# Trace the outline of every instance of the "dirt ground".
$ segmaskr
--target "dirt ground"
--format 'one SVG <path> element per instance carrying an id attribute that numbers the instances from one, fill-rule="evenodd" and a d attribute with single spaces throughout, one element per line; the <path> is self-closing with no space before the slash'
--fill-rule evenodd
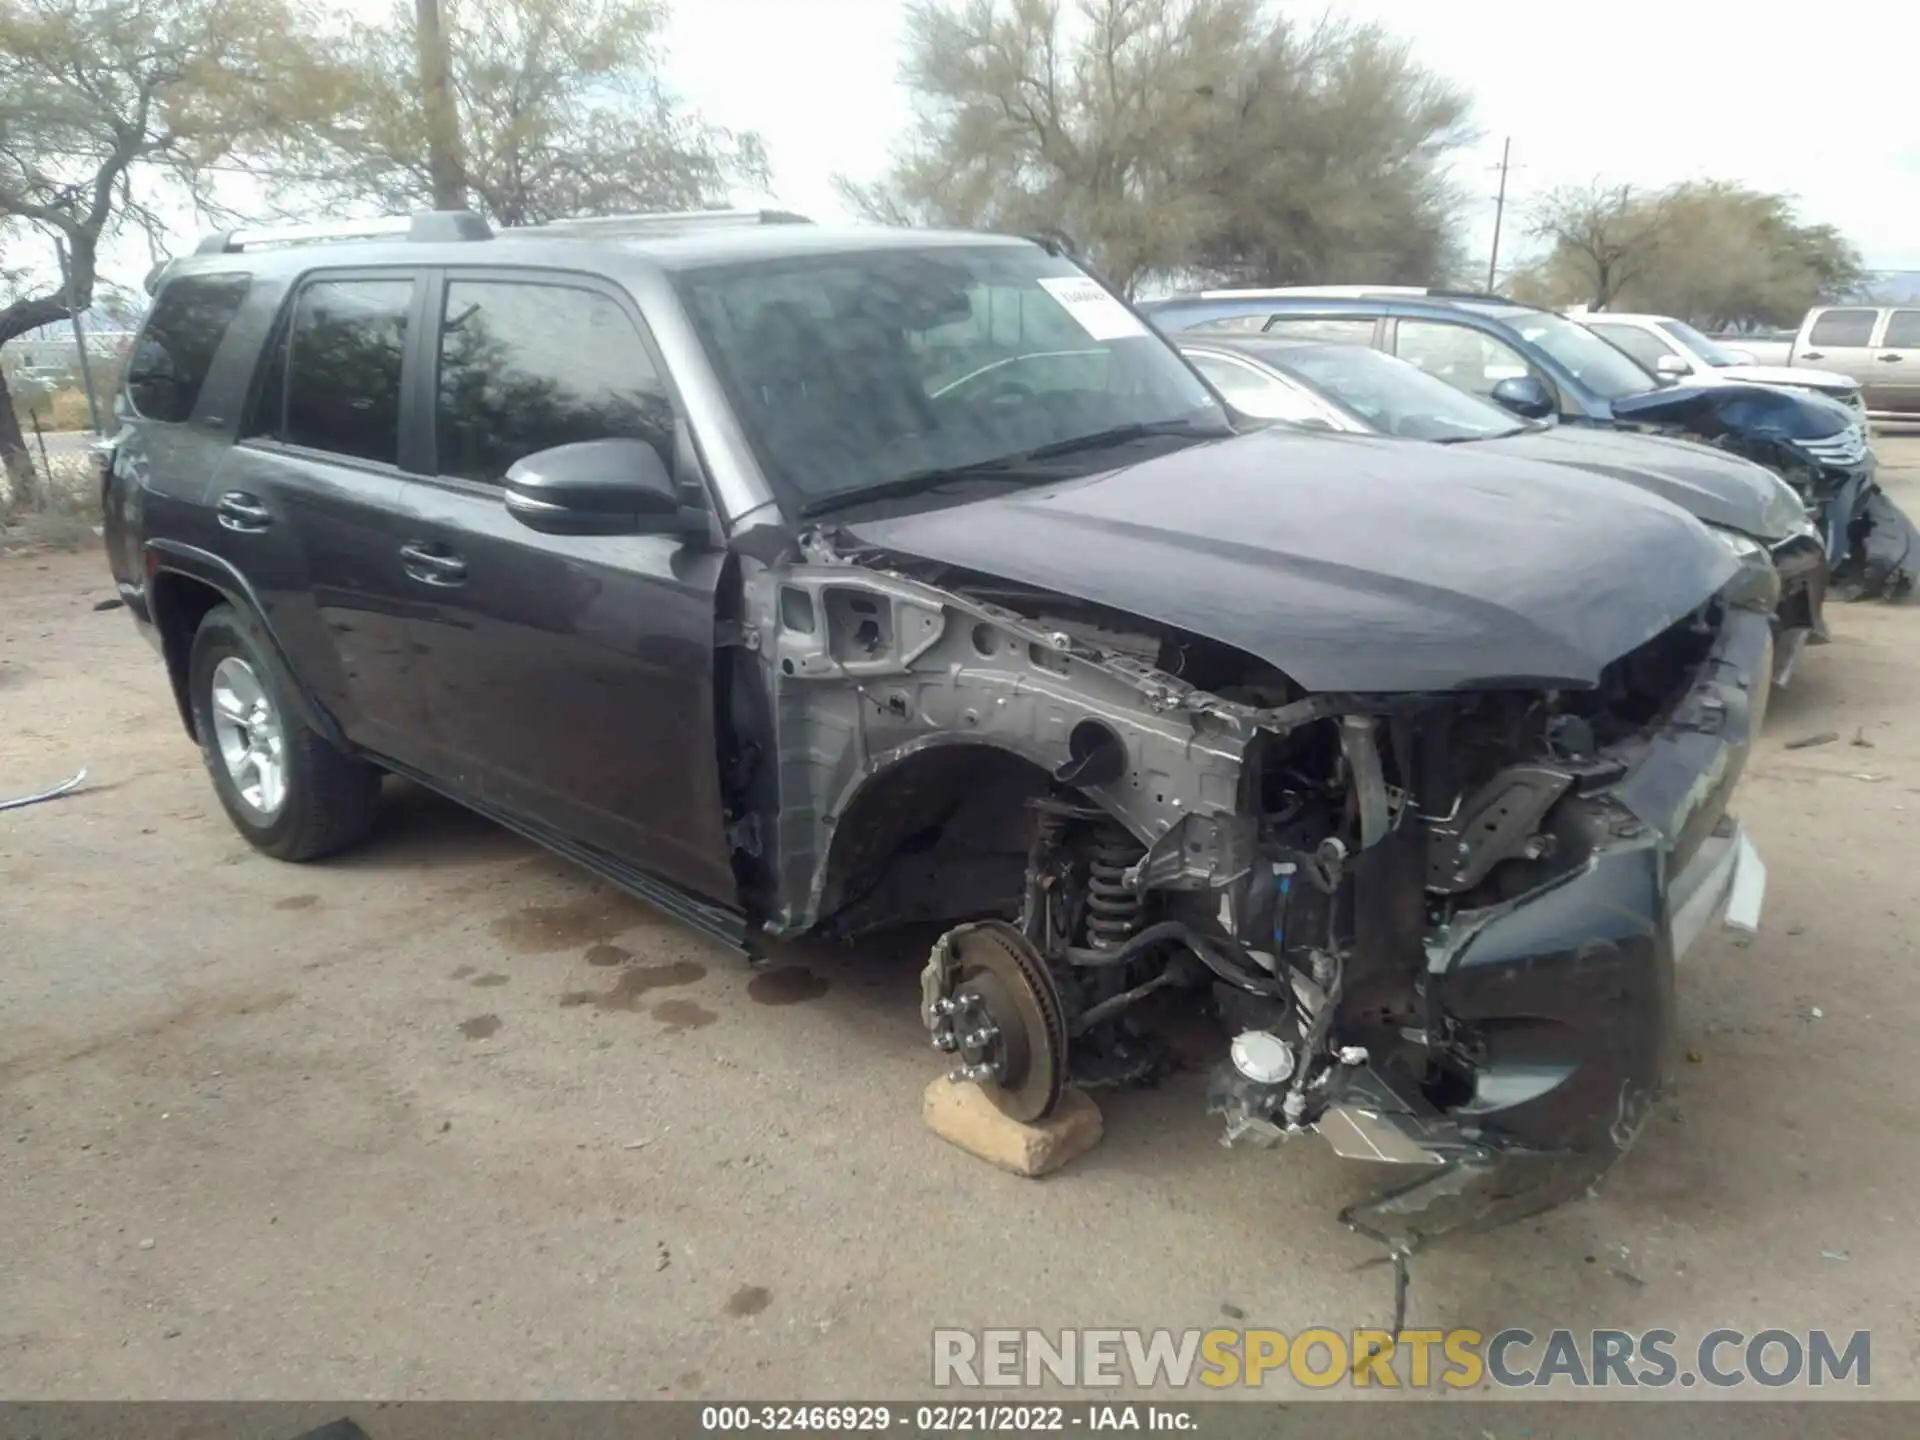
<path id="1" fill-rule="evenodd" d="M 496 827 L 419 792 L 393 789 L 377 840 L 349 858 L 298 868 L 255 856 L 230 828 L 181 729 L 158 662 L 124 614 L 91 609 L 110 589 L 98 553 L 0 557 L 0 794 L 23 794 L 88 766 L 83 793 L 0 816 L 0 1395 L 19 1397 L 904 1397 L 925 1391 L 935 1326 L 1367 1326 L 1387 1320 L 1391 1286 L 1373 1247 L 1332 1220 L 1369 1179 L 1309 1141 L 1270 1154 L 1223 1150 L 1201 1106 L 1202 1074 L 1105 1100 L 1108 1138 L 1071 1170 L 1039 1183 L 995 1173 L 933 1138 L 918 1121 L 919 1091 L 940 1069 L 915 1016 L 921 944 L 784 951 L 763 974 Z M 1770 867 L 1764 932 L 1746 949 L 1713 938 L 1684 967 L 1676 1091 L 1598 1193 L 1521 1227 L 1439 1245 L 1415 1264 L 1411 1321 L 1476 1327 L 1871 1328 L 1875 1394 L 1920 1396 L 1920 1070 L 1911 1061 L 1920 1005 L 1913 977 L 1920 797 L 1920 606 L 1851 605 L 1774 706 L 1738 803 Z M 1920 510 L 1920 437 L 1882 442 L 1894 494 Z M 1831 729 L 1839 741 L 1795 750 L 1785 742 Z"/>

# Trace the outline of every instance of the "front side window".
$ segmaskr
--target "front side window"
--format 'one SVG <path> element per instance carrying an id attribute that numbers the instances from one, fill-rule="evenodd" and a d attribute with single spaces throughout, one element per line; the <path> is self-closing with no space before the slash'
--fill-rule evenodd
<path id="1" fill-rule="evenodd" d="M 1405 318 L 1398 323 L 1396 350 L 1399 357 L 1434 377 L 1471 394 L 1489 397 L 1500 380 L 1530 374 L 1526 359 L 1510 345 L 1466 324 Z"/>
<path id="2" fill-rule="evenodd" d="M 672 455 L 673 410 L 667 391 L 635 324 L 615 301 L 597 292 L 555 285 L 454 279 L 448 282 L 440 325 L 436 418 L 438 472 L 475 481 L 498 484 L 515 461 L 542 450 L 567 443 L 616 438 L 640 439 L 653 444 L 665 460 Z"/>
<path id="3" fill-rule="evenodd" d="M 1824 312 L 1814 324 L 1806 342 L 1811 346 L 1846 347 L 1863 347 L 1869 344 L 1878 313 L 1872 309 L 1837 309 Z"/>
<path id="4" fill-rule="evenodd" d="M 1527 311 L 1504 316 L 1511 329 L 1527 342 L 1538 347 L 1573 376 L 1580 383 L 1608 401 L 1643 394 L 1657 387 L 1653 376 L 1646 368 L 1579 324 L 1549 312 Z"/>
<path id="5" fill-rule="evenodd" d="M 1092 471 L 1113 462 L 1096 438 L 1125 427 L 1197 427 L 1225 433 L 1227 418 L 1211 394 L 1166 341 L 1072 263 L 1037 246 L 996 245 L 884 249 L 691 269 L 674 277 L 682 301 L 764 469 L 799 508 L 857 500 L 860 490 L 1018 459 L 1028 452 L 1068 444 L 1075 452 L 1049 468 Z"/>
<path id="6" fill-rule="evenodd" d="M 1740 359 L 1715 341 L 1684 321 L 1666 319 L 1658 322 L 1659 328 L 1678 342 L 1695 356 L 1716 368 L 1727 368 L 1743 363 Z"/>
<path id="7" fill-rule="evenodd" d="M 397 464 L 401 383 L 413 289 L 412 279 L 319 280 L 306 285 L 296 298 L 287 341 L 284 420 L 275 433 L 287 443 L 381 464 Z"/>
<path id="8" fill-rule="evenodd" d="M 182 277 L 164 285 L 128 361 L 124 396 L 134 412 L 142 418 L 167 423 L 185 423 L 190 417 L 219 346 L 250 288 L 250 277 L 241 273 Z"/>
<path id="9" fill-rule="evenodd" d="M 1669 345 L 1653 334 L 1637 326 L 1614 323 L 1590 323 L 1589 328 L 1603 339 L 1623 351 L 1644 368 L 1654 371 L 1660 361 L 1674 353 Z"/>

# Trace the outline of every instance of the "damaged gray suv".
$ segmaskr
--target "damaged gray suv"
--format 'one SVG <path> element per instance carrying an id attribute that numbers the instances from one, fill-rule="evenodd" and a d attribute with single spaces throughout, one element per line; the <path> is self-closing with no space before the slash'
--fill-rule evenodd
<path id="1" fill-rule="evenodd" d="M 166 269 L 131 363 L 103 479 L 110 559 L 127 607 L 163 653 L 185 723 L 238 830 L 269 855 L 312 860 L 367 833 L 384 771 L 442 790 L 743 951 L 803 932 L 850 936 L 917 921 L 945 927 L 919 980 L 932 1043 L 1012 1117 L 1046 1117 L 1068 1086 L 1148 1082 L 1169 1063 L 1144 1015 L 1170 1006 L 1216 1018 L 1230 1047 L 1207 1091 L 1229 1139 L 1258 1145 L 1317 1130 L 1340 1154 L 1401 1167 L 1404 1182 L 1345 1218 L 1394 1244 L 1539 1208 L 1582 1189 L 1632 1142 L 1663 1079 L 1678 955 L 1715 924 L 1756 924 L 1765 872 L 1726 808 L 1766 704 L 1777 578 L 1762 549 L 1731 545 L 1664 501 L 1558 465 L 1362 436 L 1234 431 L 1216 396 L 1171 347 L 1057 248 L 990 235 L 820 229 L 775 215 L 647 217 L 494 232 L 470 215 L 435 213 L 359 235 L 218 235 Z"/>

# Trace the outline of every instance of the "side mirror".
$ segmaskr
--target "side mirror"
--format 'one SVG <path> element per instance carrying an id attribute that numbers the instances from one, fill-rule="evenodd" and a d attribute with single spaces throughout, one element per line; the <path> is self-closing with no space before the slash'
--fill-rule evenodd
<path id="1" fill-rule="evenodd" d="M 1531 374 L 1500 379 L 1491 390 L 1491 399 L 1503 408 L 1524 419 L 1535 420 L 1549 418 L 1556 413 L 1557 405 L 1554 397 L 1541 380 Z"/>
<path id="2" fill-rule="evenodd" d="M 509 513 L 522 524 L 542 533 L 570 535 L 691 534 L 706 531 L 706 512 L 684 504 L 658 451 L 645 441 L 623 438 L 580 442 L 553 447 L 518 460 L 507 472 L 505 505 Z"/>
<path id="3" fill-rule="evenodd" d="M 1658 357 L 1655 362 L 1654 371 L 1659 378 L 1670 380 L 1680 380 L 1686 378 L 1691 374 L 1691 370 L 1683 358 L 1676 355 L 1667 354 Z"/>

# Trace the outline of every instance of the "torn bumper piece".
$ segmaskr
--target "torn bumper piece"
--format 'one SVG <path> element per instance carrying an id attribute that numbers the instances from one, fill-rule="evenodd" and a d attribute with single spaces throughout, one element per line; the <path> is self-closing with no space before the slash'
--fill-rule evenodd
<path id="1" fill-rule="evenodd" d="M 1745 831 L 1723 810 L 1763 714 L 1772 650 L 1763 617 L 1749 613 L 1731 626 L 1716 663 L 1680 710 L 1718 715 L 1718 725 L 1670 727 L 1605 798 L 1568 797 L 1592 843 L 1583 865 L 1560 882 L 1508 905 L 1467 918 L 1429 944 L 1429 1003 L 1437 1025 L 1467 1041 L 1475 1057 L 1466 1094 L 1440 1110 L 1408 1075 L 1382 1073 L 1370 1064 L 1342 1069 L 1316 1128 L 1341 1156 L 1416 1169 L 1418 1177 L 1343 1212 L 1343 1221 L 1399 1248 L 1450 1230 L 1487 1228 L 1540 1211 L 1581 1194 L 1632 1145 L 1665 1081 L 1673 1026 L 1675 964 L 1714 926 L 1750 936 L 1760 921 L 1766 869 Z"/>

